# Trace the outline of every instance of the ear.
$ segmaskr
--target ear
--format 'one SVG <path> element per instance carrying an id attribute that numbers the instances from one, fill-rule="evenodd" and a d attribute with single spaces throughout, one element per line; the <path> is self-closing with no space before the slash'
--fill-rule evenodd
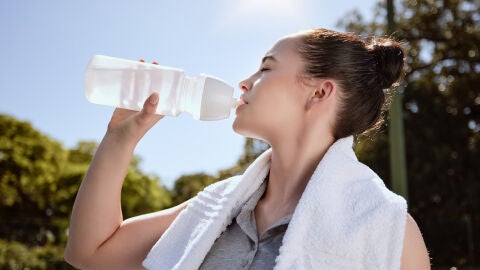
<path id="1" fill-rule="evenodd" d="M 326 79 L 321 79 L 323 80 L 318 80 L 318 82 L 312 87 L 314 87 L 310 94 L 309 103 L 311 103 L 311 105 L 328 100 L 334 96 L 337 86 L 336 82 L 334 80 Z"/>

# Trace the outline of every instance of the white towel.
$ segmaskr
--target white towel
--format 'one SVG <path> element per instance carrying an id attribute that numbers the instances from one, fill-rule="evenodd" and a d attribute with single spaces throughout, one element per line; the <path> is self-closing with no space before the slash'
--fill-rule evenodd
<path id="1" fill-rule="evenodd" d="M 314 172 L 296 208 L 284 237 L 276 263 L 275 269 L 400 269 L 400 260 L 402 251 L 407 209 L 405 200 L 387 189 L 380 178 L 369 168 L 358 161 L 352 148 L 353 138 L 349 137 L 338 140 L 331 146 Z M 247 169 L 243 175 L 213 184 L 197 195 L 152 248 L 142 264 L 148 269 L 198 269 L 216 239 L 226 228 L 238 213 L 242 205 L 261 184 L 269 169 L 271 150 L 267 150 Z"/>

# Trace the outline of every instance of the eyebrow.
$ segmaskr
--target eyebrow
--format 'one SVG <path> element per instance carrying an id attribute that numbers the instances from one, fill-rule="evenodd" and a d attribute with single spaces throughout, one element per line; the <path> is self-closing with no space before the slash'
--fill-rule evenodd
<path id="1" fill-rule="evenodd" d="M 262 59 L 262 65 L 265 61 L 270 60 L 277 62 L 276 58 L 271 55 L 266 55 L 268 56 L 264 56 Z"/>

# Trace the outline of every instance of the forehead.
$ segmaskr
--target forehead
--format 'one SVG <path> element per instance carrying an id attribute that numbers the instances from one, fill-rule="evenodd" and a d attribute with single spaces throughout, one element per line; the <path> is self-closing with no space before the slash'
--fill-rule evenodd
<path id="1" fill-rule="evenodd" d="M 265 55 L 266 56 L 273 56 L 275 59 L 280 60 L 283 58 L 289 58 L 291 61 L 291 58 L 296 58 L 300 60 L 300 57 L 296 49 L 297 46 L 299 41 L 299 38 L 295 36 L 289 36 L 279 40 Z"/>

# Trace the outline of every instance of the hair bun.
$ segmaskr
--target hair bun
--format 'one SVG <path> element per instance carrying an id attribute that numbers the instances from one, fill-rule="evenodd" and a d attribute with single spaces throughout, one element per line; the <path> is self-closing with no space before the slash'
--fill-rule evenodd
<path id="1" fill-rule="evenodd" d="M 377 81 L 383 90 L 384 89 L 396 86 L 400 83 L 403 78 L 404 73 L 405 55 L 404 50 L 399 43 L 389 39 L 376 37 L 372 39 L 367 43 L 367 47 L 373 56 L 376 64 L 376 68 L 378 76 Z"/>

